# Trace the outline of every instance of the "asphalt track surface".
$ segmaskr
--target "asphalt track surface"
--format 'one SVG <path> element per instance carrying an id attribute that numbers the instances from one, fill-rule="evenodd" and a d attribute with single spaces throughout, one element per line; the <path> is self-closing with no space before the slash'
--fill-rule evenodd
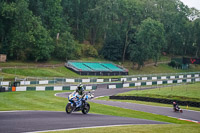
<path id="1" fill-rule="evenodd" d="M 146 112 L 150 113 L 163 115 L 173 117 L 180 119 L 185 119 L 194 121 L 199 122 L 200 122 L 200 112 L 198 111 L 183 110 L 183 113 L 178 112 L 174 112 L 172 109 L 172 106 L 171 108 L 167 107 L 152 106 L 139 104 L 131 103 L 122 102 L 110 101 L 94 100 L 91 101 L 91 102 L 107 105 L 118 107 L 134 110 Z"/>
<path id="2" fill-rule="evenodd" d="M 11 111 L 3 112 L 4 111 L 0 112 L 0 133 L 14 133 L 29 132 L 48 131 L 55 130 L 72 129 L 76 128 L 93 127 L 104 126 L 125 125 L 146 124 L 169 124 L 167 123 L 140 119 L 121 117 L 104 115 L 94 114 L 88 113 L 90 114 L 84 115 L 80 112 L 73 113 L 69 115 L 64 112 L 40 111 Z M 95 93 L 95 96 L 100 96 L 115 95 L 113 94 L 129 91 L 133 89 L 105 89 L 101 88 L 103 89 L 98 89 L 91 93 Z M 57 96 L 66 97 L 70 94 L 68 93 L 60 93 L 62 94 L 57 94 Z"/>
<path id="3" fill-rule="evenodd" d="M 44 131 L 66 129 L 78 128 L 89 127 L 103 126 L 112 125 L 123 125 L 144 124 L 166 124 L 166 123 L 154 121 L 138 119 L 121 117 L 103 115 L 95 114 L 91 114 L 83 115 L 81 112 L 73 113 L 69 115 L 64 112 L 60 112 L 40 111 L 20 111 L 18 112 L 1 112 L 0 115 L 0 132 L 3 133 L 12 133 L 31 132 Z"/>

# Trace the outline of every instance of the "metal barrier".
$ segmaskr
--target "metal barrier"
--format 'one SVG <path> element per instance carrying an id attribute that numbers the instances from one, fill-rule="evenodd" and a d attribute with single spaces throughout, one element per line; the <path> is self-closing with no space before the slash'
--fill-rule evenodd
<path id="1" fill-rule="evenodd" d="M 190 72 L 186 73 L 172 73 L 166 74 L 168 73 L 160 74 L 141 75 L 124 76 L 126 77 L 118 78 L 73 78 L 55 77 L 27 77 L 23 79 L 15 77 L 15 81 L 20 81 L 20 85 L 31 85 L 36 84 L 34 85 L 40 84 L 38 85 L 47 84 L 57 84 L 76 83 L 80 83 L 78 82 L 87 83 L 96 83 L 113 82 L 117 82 L 121 83 L 128 82 L 141 82 L 146 81 L 171 80 L 178 79 L 195 78 L 199 78 L 200 76 L 200 72 Z M 0 81 L 0 85 L 9 85 L 9 82 L 11 81 Z"/>

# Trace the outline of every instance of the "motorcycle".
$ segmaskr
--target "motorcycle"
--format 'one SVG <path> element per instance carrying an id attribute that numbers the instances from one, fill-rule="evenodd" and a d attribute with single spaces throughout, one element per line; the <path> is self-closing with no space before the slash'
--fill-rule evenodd
<path id="1" fill-rule="evenodd" d="M 182 109 L 177 105 L 176 107 L 173 107 L 174 112 L 178 112 L 177 111 L 181 113 L 183 113 Z"/>
<path id="2" fill-rule="evenodd" d="M 87 114 L 89 112 L 90 108 L 90 104 L 87 102 L 85 102 L 89 99 L 93 98 L 94 96 L 94 95 L 90 93 L 91 92 L 84 94 L 81 98 L 80 95 L 76 92 L 74 92 L 68 96 L 69 103 L 66 105 L 66 109 L 65 109 L 67 114 L 71 114 L 73 112 L 78 111 L 82 111 L 83 114 Z"/>

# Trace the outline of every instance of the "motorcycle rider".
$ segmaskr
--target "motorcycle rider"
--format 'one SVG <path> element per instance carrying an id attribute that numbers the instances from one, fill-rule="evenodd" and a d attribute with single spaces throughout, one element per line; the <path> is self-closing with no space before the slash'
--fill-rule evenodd
<path id="1" fill-rule="evenodd" d="M 84 88 L 82 84 L 81 83 L 77 86 L 76 91 L 80 96 L 82 96 L 84 95 Z"/>
<path id="2" fill-rule="evenodd" d="M 84 88 L 82 84 L 80 83 L 77 87 L 75 93 L 77 93 L 76 97 L 79 99 L 82 99 L 80 98 L 84 97 L 85 93 L 84 92 Z M 76 106 L 78 106 L 82 105 L 82 103 L 81 101 L 79 105 Z"/>
<path id="3" fill-rule="evenodd" d="M 174 100 L 173 105 L 173 106 L 175 110 L 179 110 L 180 108 L 176 102 Z"/>
<path id="4" fill-rule="evenodd" d="M 89 96 L 88 93 L 84 93 L 84 89 L 85 87 L 80 83 L 76 88 L 76 89 L 73 93 L 68 96 L 69 103 L 67 104 L 66 109 L 66 113 L 70 114 L 71 113 L 75 111 L 82 111 L 83 114 L 87 114 L 89 111 L 90 107 L 89 103 L 85 102 L 90 98 L 92 98 L 92 95 Z"/>
<path id="5" fill-rule="evenodd" d="M 84 90 L 84 88 L 82 84 L 80 83 L 77 87 L 75 92 L 78 93 L 77 97 L 80 98 L 84 96 L 85 95 Z"/>

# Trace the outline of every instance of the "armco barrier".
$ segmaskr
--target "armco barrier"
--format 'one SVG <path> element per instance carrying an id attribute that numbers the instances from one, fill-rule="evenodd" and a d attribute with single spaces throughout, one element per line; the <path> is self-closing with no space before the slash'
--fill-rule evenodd
<path id="1" fill-rule="evenodd" d="M 199 107 L 200 107 L 200 102 L 184 101 L 173 100 L 172 98 L 172 100 L 170 99 L 152 98 L 148 97 L 130 96 L 109 96 L 110 99 L 126 100 L 136 100 L 143 101 L 154 102 L 167 104 L 171 104 L 175 101 L 180 105 L 186 106 Z"/>
<path id="2" fill-rule="evenodd" d="M 176 80 L 178 79 L 171 80 L 167 80 L 153 81 L 145 81 L 141 82 L 125 83 L 115 84 L 109 85 L 108 84 L 107 89 L 122 88 L 134 87 L 143 86 L 150 86 L 155 85 L 170 84 L 175 84 L 179 83 L 177 84 L 184 83 L 199 82 L 200 80 L 200 78 L 191 78 L 189 79 L 180 79 Z"/>
<path id="3" fill-rule="evenodd" d="M 76 86 L 38 86 L 32 87 L 22 86 L 18 86 L 20 87 L 16 87 L 15 91 L 55 91 L 70 90 L 74 90 L 78 87 Z M 89 85 L 84 87 L 86 88 L 84 89 L 89 90 L 93 90 L 97 89 L 97 86 L 95 85 Z M 10 86 L 8 90 L 11 91 L 12 91 L 12 89 Z"/>
<path id="4" fill-rule="evenodd" d="M 96 82 L 100 83 L 107 82 L 141 82 L 141 83 L 145 81 L 163 81 L 168 80 L 168 81 L 177 79 L 178 81 L 178 82 L 184 79 L 200 78 L 200 72 L 191 72 L 189 73 L 173 73 L 169 74 L 145 75 L 138 75 L 126 77 L 120 78 L 107 78 L 103 79 L 103 78 L 98 79 L 94 78 L 87 78 L 79 79 L 81 78 L 76 79 L 68 78 L 54 78 L 54 80 L 45 80 L 27 81 L 20 81 L 20 85 L 26 85 L 41 84 L 39 85 L 46 84 L 50 84 L 67 83 L 73 83 L 78 82 L 87 83 Z M 8 86 L 9 85 L 9 81 L 2 81 L 4 82 L 0 82 L 0 85 Z M 152 82 L 152 84 L 157 84 L 154 82 Z"/>
<path id="5" fill-rule="evenodd" d="M 9 81 L 2 81 L 1 83 L 0 81 L 0 85 L 4 86 L 8 86 L 9 85 Z"/>

